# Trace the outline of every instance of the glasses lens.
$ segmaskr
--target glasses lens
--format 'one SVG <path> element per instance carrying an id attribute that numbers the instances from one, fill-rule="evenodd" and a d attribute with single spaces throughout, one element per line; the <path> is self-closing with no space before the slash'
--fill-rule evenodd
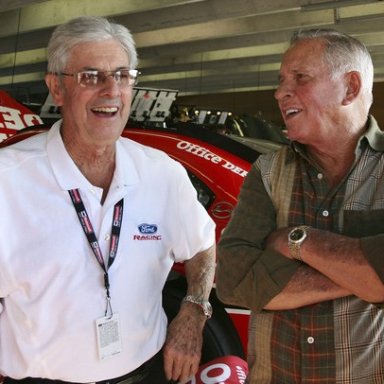
<path id="1" fill-rule="evenodd" d="M 111 71 L 90 71 L 92 70 L 77 72 L 77 80 L 80 85 L 85 86 L 95 86 L 104 83 L 108 76 L 113 77 L 117 84 L 121 86 L 133 86 L 137 84 L 138 77 L 139 73 L 138 70 L 132 69 L 121 69 L 123 70 Z"/>
<path id="2" fill-rule="evenodd" d="M 98 84 L 100 76 L 101 73 L 97 71 L 81 71 L 83 72 L 78 72 L 78 83 L 83 86 L 94 86 Z"/>
<path id="3" fill-rule="evenodd" d="M 140 72 L 138 70 L 134 69 L 133 69 L 128 72 L 130 72 L 131 84 L 129 85 L 136 85 L 138 83 L 138 79 Z"/>
<path id="4" fill-rule="evenodd" d="M 125 70 L 120 70 L 115 73 L 115 80 L 120 84 L 124 86 L 132 86 L 137 84 L 138 72 L 138 71 L 133 69 L 127 70 L 123 69 Z M 119 78 L 116 77 L 119 75 Z"/>

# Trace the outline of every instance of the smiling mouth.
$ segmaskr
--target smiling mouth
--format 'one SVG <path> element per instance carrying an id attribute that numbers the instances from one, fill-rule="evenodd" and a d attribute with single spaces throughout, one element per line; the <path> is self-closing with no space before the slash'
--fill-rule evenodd
<path id="1" fill-rule="evenodd" d="M 285 111 L 285 116 L 287 117 L 291 117 L 297 115 L 300 111 L 301 113 L 301 110 L 296 108 L 290 108 Z"/>
<path id="2" fill-rule="evenodd" d="M 112 116 L 116 114 L 118 112 L 119 108 L 117 107 L 95 107 L 91 109 L 93 113 L 95 113 L 99 115 L 108 116 Z"/>

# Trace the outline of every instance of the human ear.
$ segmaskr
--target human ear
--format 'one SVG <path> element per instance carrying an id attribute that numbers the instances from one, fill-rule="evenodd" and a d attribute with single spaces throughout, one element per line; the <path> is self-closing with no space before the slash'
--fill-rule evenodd
<path id="1" fill-rule="evenodd" d="M 361 82 L 361 76 L 359 72 L 357 71 L 352 71 L 345 74 L 346 84 L 346 90 L 345 95 L 343 101 L 343 105 L 347 105 L 353 102 L 358 96 L 360 92 L 362 87 Z"/>
<path id="2" fill-rule="evenodd" d="M 64 91 L 63 86 L 58 76 L 54 74 L 50 73 L 49 73 L 45 75 L 45 81 L 51 95 L 54 101 L 57 106 L 62 106 L 63 104 L 63 95 Z"/>

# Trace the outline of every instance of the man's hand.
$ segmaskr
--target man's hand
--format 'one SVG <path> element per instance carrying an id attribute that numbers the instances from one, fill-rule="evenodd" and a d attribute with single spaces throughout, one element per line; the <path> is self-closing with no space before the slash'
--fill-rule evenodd
<path id="1" fill-rule="evenodd" d="M 170 380 L 185 382 L 191 376 L 197 372 L 200 362 L 203 338 L 202 334 L 206 318 L 200 306 L 190 302 L 183 302 L 181 306 L 178 314 L 169 325 L 166 341 L 164 347 L 164 366 L 166 377 Z M 206 250 L 199 252 L 185 263 L 185 270 L 188 286 L 187 295 L 198 297 L 207 301 L 213 284 L 215 267 L 215 244 Z"/>
<path id="2" fill-rule="evenodd" d="M 166 376 L 168 380 L 173 380 L 181 382 L 185 382 L 193 375 L 197 372 L 200 363 L 203 338 L 202 333 L 206 319 L 201 309 L 196 304 L 190 303 L 183 303 L 178 314 L 169 325 L 167 337 L 164 348 L 164 367 Z"/>

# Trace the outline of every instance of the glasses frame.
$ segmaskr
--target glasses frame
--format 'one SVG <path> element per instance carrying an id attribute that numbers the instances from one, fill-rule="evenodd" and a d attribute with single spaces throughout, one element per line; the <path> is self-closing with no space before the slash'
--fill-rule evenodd
<path id="1" fill-rule="evenodd" d="M 138 84 L 138 78 L 141 73 L 136 69 L 119 69 L 111 71 L 85 70 L 72 73 L 61 72 L 56 75 L 72 77 L 76 80 L 77 84 L 83 87 L 96 87 L 104 84 L 108 77 L 113 77 L 116 82 L 119 86 L 123 86 L 132 87 Z M 128 77 L 127 84 L 122 84 L 122 80 L 121 73 L 127 73 Z M 89 80 L 89 82 L 83 80 L 83 76 L 86 74 L 92 76 L 95 81 Z"/>

